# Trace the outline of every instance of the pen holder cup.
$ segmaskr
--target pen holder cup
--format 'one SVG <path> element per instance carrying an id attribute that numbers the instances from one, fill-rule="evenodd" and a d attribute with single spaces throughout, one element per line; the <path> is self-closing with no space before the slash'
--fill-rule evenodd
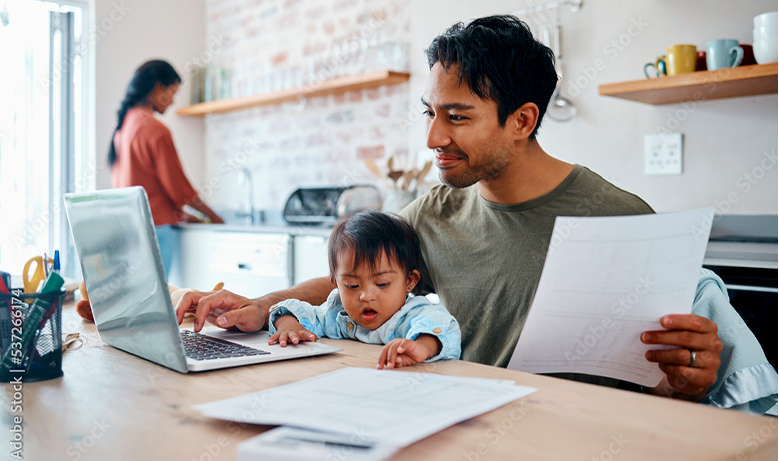
<path id="1" fill-rule="evenodd" d="M 22 382 L 31 382 L 52 379 L 62 376 L 62 337 L 61 333 L 62 305 L 66 291 L 43 293 L 23 293 L 19 290 L 12 290 L 12 294 L 0 293 L 0 352 L 0 382 L 8 383 L 20 377 Z M 36 324 L 31 326 L 30 321 Z"/>

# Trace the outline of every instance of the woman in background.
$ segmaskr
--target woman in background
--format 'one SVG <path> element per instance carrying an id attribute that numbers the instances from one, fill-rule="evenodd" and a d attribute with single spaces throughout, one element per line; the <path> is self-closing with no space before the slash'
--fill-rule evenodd
<path id="1" fill-rule="evenodd" d="M 171 226 L 180 222 L 203 222 L 182 210 L 185 205 L 189 205 L 215 223 L 224 223 L 222 219 L 202 201 L 188 180 L 184 172 L 168 128 L 154 116 L 154 112 L 164 113 L 171 104 L 181 82 L 181 78 L 167 61 L 153 60 L 145 63 L 136 70 L 130 82 L 118 113 L 118 122 L 109 149 L 108 158 L 112 171 L 112 185 L 116 188 L 135 186 L 143 186 L 149 199 L 164 267 L 167 275 L 172 262 L 175 244 L 175 235 Z"/>

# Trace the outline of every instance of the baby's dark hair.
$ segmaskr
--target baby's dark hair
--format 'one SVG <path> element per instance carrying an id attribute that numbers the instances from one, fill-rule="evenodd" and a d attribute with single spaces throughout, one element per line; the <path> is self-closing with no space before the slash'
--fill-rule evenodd
<path id="1" fill-rule="evenodd" d="M 367 210 L 339 220 L 333 228 L 328 245 L 328 256 L 331 278 L 335 278 L 337 273 L 338 257 L 346 250 L 354 251 L 354 271 L 366 262 L 375 270 L 384 251 L 392 264 L 398 264 L 407 275 L 414 270 L 419 270 L 421 278 L 412 291 L 416 295 L 422 294 L 429 279 L 422 257 L 419 239 L 412 226 L 401 217 L 375 210 Z"/>

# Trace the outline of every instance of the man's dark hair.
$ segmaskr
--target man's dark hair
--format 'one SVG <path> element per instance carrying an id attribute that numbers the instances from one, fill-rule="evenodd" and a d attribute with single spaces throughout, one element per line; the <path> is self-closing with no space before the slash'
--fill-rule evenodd
<path id="1" fill-rule="evenodd" d="M 430 69 L 439 61 L 448 73 L 452 64 L 458 65 L 460 84 L 464 81 L 475 95 L 482 99 L 489 99 L 496 102 L 500 126 L 504 127 L 509 116 L 525 103 L 534 102 L 539 108 L 538 120 L 530 139 L 535 139 L 558 79 L 554 64 L 554 55 L 552 51 L 534 38 L 527 24 L 510 15 L 498 15 L 476 19 L 466 26 L 461 22 L 453 25 L 441 35 L 435 38 L 425 51 Z"/>
<path id="2" fill-rule="evenodd" d="M 375 272 L 380 261 L 383 252 L 392 263 L 400 265 L 402 271 L 408 274 L 414 270 L 419 270 L 421 279 L 412 292 L 416 295 L 422 294 L 425 283 L 429 277 L 422 258 L 419 238 L 410 224 L 398 216 L 375 210 L 368 210 L 340 220 L 333 228 L 328 245 L 328 257 L 331 277 L 336 278 L 339 255 L 348 250 L 354 251 L 354 270 L 367 262 Z"/>

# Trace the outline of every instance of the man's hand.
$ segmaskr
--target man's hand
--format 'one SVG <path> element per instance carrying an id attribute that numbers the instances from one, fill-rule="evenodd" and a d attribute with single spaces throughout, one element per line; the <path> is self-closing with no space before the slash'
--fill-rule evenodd
<path id="1" fill-rule="evenodd" d="M 276 320 L 275 325 L 277 332 L 270 337 L 268 344 L 271 345 L 279 342 L 282 347 L 286 346 L 288 341 L 297 344 L 301 341 L 316 341 L 316 335 L 304 328 L 302 324 L 292 315 L 283 315 Z"/>
<path id="2" fill-rule="evenodd" d="M 405 366 L 410 366 L 424 361 L 436 355 L 441 347 L 439 340 L 434 336 L 427 334 L 420 334 L 416 340 L 404 339 L 395 339 L 385 345 L 380 354 L 377 366 L 378 369 L 389 368 L 395 368 Z"/>
<path id="3" fill-rule="evenodd" d="M 195 312 L 194 330 L 198 333 L 203 327 L 206 320 L 222 328 L 234 328 L 246 332 L 254 332 L 260 330 L 265 325 L 265 313 L 251 300 L 226 290 L 222 290 L 215 292 L 190 292 L 183 295 L 176 306 L 176 313 L 179 324 L 183 321 L 185 312 Z"/>
<path id="4" fill-rule="evenodd" d="M 642 333 L 641 340 L 646 344 L 659 344 L 675 346 L 679 348 L 664 350 L 651 350 L 646 352 L 646 359 L 651 362 L 657 362 L 660 368 L 666 375 L 664 382 L 654 390 L 654 394 L 666 394 L 670 397 L 698 401 L 703 399 L 712 385 L 716 382 L 720 361 L 720 354 L 724 345 L 717 335 L 717 325 L 707 318 L 691 314 L 662 316 L 660 324 L 668 330 L 662 331 L 649 331 Z M 694 366 L 690 367 L 693 350 L 697 354 Z"/>

